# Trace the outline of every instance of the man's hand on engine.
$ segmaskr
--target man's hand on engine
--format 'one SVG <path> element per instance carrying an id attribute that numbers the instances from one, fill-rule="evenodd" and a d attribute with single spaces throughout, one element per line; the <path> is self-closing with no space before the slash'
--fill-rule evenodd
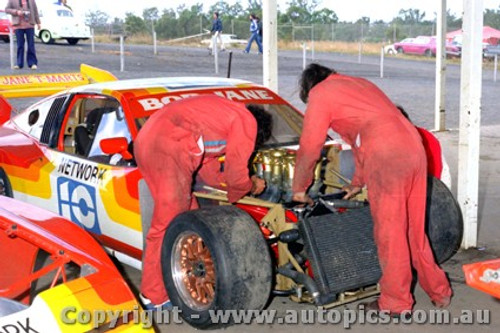
<path id="1" fill-rule="evenodd" d="M 342 187 L 342 189 L 343 191 L 347 192 L 343 199 L 349 199 L 360 193 L 362 188 L 357 186 L 349 185 Z"/>
<path id="2" fill-rule="evenodd" d="M 260 178 L 255 175 L 254 174 L 251 178 L 252 183 L 251 194 L 256 195 L 257 195 L 261 194 L 264 190 L 266 186 L 266 182 L 265 180 Z"/>
<path id="3" fill-rule="evenodd" d="M 315 203 L 314 202 L 305 192 L 301 192 L 297 193 L 294 193 L 292 199 L 292 201 L 300 202 L 305 203 L 311 206 Z"/>

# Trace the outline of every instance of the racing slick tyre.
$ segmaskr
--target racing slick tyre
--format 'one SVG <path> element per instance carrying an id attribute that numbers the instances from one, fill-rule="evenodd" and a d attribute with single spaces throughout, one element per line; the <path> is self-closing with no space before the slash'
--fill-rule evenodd
<path id="1" fill-rule="evenodd" d="M 453 256 L 459 248 L 461 244 L 463 233 L 463 220 L 460 208 L 456 200 L 446 185 L 440 180 L 429 175 L 427 186 L 426 228 L 426 232 L 436 260 L 440 264 L 444 262 Z"/>
<path id="2" fill-rule="evenodd" d="M 0 195 L 9 197 L 13 198 L 12 188 L 9 180 L 5 172 L 1 167 L 0 169 Z"/>
<path id="3" fill-rule="evenodd" d="M 52 44 L 54 43 L 54 39 L 53 39 L 51 34 L 50 31 L 46 30 L 42 30 L 39 35 L 40 40 L 41 38 L 42 43 L 47 44 Z"/>
<path id="4" fill-rule="evenodd" d="M 272 273 L 270 252 L 265 240 L 257 224 L 248 214 L 233 206 L 219 206 L 190 211 L 178 215 L 170 224 L 163 240 L 161 258 L 164 283 L 173 306 L 177 306 L 181 312 L 181 317 L 192 326 L 199 329 L 214 328 L 231 325 L 231 320 L 212 320 L 213 316 L 224 310 L 260 310 L 265 306 L 270 296 L 272 284 Z"/>

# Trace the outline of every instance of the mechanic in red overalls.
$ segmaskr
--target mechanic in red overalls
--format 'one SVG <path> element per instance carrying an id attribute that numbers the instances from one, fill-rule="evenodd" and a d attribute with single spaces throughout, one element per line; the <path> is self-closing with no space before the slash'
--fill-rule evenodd
<path id="1" fill-rule="evenodd" d="M 312 181 L 314 167 L 319 157 L 329 128 L 340 134 L 345 141 L 352 146 L 356 168 L 351 185 L 346 187 L 346 199 L 359 192 L 366 184 L 374 226 L 374 233 L 382 274 L 380 281 L 381 294 L 379 299 L 366 305 L 367 309 L 388 311 L 393 315 L 405 314 L 412 309 L 413 299 L 410 290 L 412 279 L 412 265 L 416 269 L 420 284 L 436 306 L 445 307 L 449 305 L 452 291 L 444 272 L 437 265 L 424 230 L 425 217 L 427 168 L 425 154 L 421 139 L 415 128 L 400 112 L 383 92 L 367 80 L 338 74 L 334 70 L 313 63 L 302 73 L 300 98 L 308 103 L 297 158 L 293 188 L 295 201 L 312 202 L 305 192 Z"/>
<path id="2" fill-rule="evenodd" d="M 265 189 L 265 181 L 255 176 L 249 177 L 248 163 L 255 146 L 265 142 L 271 135 L 272 116 L 259 107 L 252 105 L 246 108 L 244 104 L 235 102 L 213 95 L 203 95 L 184 99 L 168 104 L 151 116 L 141 129 L 135 141 L 134 150 L 136 162 L 150 190 L 155 203 L 151 227 L 147 235 L 143 266 L 141 289 L 141 299 L 147 309 L 167 308 L 171 306 L 163 281 L 160 262 L 161 248 L 165 231 L 172 219 L 180 213 L 197 207 L 197 203 L 191 192 L 193 176 L 197 173 L 204 183 L 221 188 L 221 184 L 228 193 L 229 202 L 234 203 L 248 193 L 259 194 Z M 221 166 L 217 159 L 225 154 L 224 172 L 220 172 Z"/>

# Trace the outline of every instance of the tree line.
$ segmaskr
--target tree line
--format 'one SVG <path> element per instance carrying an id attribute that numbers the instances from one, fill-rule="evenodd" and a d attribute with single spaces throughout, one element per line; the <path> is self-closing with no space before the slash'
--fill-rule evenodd
<path id="1" fill-rule="evenodd" d="M 86 23 L 95 29 L 97 33 L 124 33 L 128 35 L 151 34 L 154 29 L 159 39 L 171 39 L 198 34 L 211 29 L 212 17 L 213 12 L 219 12 L 224 26 L 224 33 L 234 33 L 243 38 L 248 37 L 248 17 L 250 13 L 254 13 L 260 17 L 262 13 L 262 0 L 247 0 L 244 5 L 240 2 L 231 5 L 224 1 L 219 1 L 205 10 L 202 2 L 192 6 L 182 5 L 176 8 L 160 9 L 156 7 L 144 9 L 141 17 L 132 12 L 127 13 L 124 19 L 110 17 L 107 13 L 97 10 L 86 13 Z M 389 22 L 378 20 L 372 22 L 369 17 L 361 17 L 354 22 L 341 21 L 333 10 L 326 8 L 319 8 L 320 0 L 289 0 L 286 8 L 278 10 L 279 37 L 283 39 L 295 39 L 295 34 L 290 27 L 310 25 L 319 26 L 330 26 L 328 36 L 342 40 L 357 40 L 361 38 L 389 40 L 398 40 L 408 37 L 413 37 L 419 34 L 430 34 L 435 32 L 435 14 L 429 17 L 426 12 L 412 8 L 400 10 L 397 16 Z M 500 7 L 496 9 L 486 9 L 484 13 L 484 24 L 500 29 Z M 450 31 L 460 28 L 462 24 L 462 19 L 447 11 L 447 23 Z M 312 38 L 319 40 L 324 39 L 320 36 L 327 34 L 313 34 Z M 341 36 L 344 30 L 349 32 L 349 36 Z"/>

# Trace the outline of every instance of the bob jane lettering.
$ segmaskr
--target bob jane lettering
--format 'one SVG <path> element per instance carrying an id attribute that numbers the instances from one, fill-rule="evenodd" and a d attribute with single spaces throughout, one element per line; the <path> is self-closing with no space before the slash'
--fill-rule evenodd
<path id="1" fill-rule="evenodd" d="M 81 162 L 69 160 L 70 159 L 62 159 L 61 163 L 58 168 L 58 172 L 67 176 L 70 177 L 90 182 L 97 183 L 100 181 L 102 181 L 107 170 L 105 169 L 99 168 L 96 166 Z"/>
<path id="2" fill-rule="evenodd" d="M 236 101 L 268 100 L 273 100 L 274 98 L 270 95 L 268 91 L 264 90 L 222 90 L 220 91 L 211 91 L 195 93 L 189 93 L 177 95 L 168 95 L 163 97 L 157 98 L 147 98 L 139 100 L 138 101 L 141 105 L 145 111 L 150 111 L 159 109 L 165 105 L 177 100 L 203 94 L 212 93 L 221 97 Z"/>

